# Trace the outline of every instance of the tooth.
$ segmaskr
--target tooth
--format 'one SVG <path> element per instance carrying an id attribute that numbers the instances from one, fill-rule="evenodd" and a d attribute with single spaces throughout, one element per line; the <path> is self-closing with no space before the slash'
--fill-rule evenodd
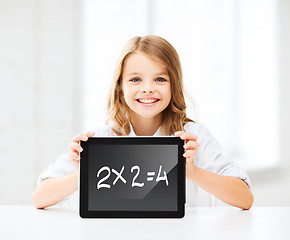
<path id="1" fill-rule="evenodd" d="M 139 99 L 140 102 L 145 103 L 152 103 L 157 101 L 158 100 L 150 99 L 142 99 L 144 100 Z"/>

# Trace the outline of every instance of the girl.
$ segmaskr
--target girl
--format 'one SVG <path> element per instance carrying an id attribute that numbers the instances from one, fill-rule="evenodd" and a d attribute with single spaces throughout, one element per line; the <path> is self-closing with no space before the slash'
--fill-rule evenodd
<path id="1" fill-rule="evenodd" d="M 160 37 L 155 36 L 133 37 L 127 43 L 120 58 L 110 93 L 107 106 L 109 117 L 106 126 L 96 132 L 89 132 L 77 135 L 70 145 L 70 154 L 61 156 L 57 161 L 42 173 L 39 178 L 39 184 L 32 197 L 33 202 L 36 208 L 44 208 L 56 204 L 78 190 L 78 170 L 80 158 L 79 154 L 82 150 L 79 141 L 87 141 L 89 137 L 100 136 L 145 135 L 149 136 L 166 135 L 175 135 L 185 141 L 184 149 L 185 149 L 187 189 L 186 199 L 187 205 L 195 206 L 196 195 L 198 186 L 228 204 L 244 209 L 250 209 L 253 202 L 253 196 L 250 190 L 250 181 L 247 175 L 231 161 L 227 160 L 222 156 L 220 148 L 217 142 L 205 127 L 186 117 L 186 106 L 184 101 L 182 75 L 180 61 L 177 53 L 170 43 Z"/>

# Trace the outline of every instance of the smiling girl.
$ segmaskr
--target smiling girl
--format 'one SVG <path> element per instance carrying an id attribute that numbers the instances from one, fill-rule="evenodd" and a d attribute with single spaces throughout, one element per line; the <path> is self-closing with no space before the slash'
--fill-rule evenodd
<path id="1" fill-rule="evenodd" d="M 253 203 L 253 196 L 250 190 L 250 180 L 246 173 L 242 170 L 232 161 L 227 159 L 222 155 L 220 145 L 204 126 L 186 117 L 186 106 L 184 98 L 182 74 L 180 62 L 177 52 L 165 39 L 157 36 L 146 36 L 144 37 L 134 37 L 128 41 L 120 57 L 108 101 L 108 116 L 107 125 L 95 131 L 77 135 L 71 144 L 69 154 L 60 156 L 54 164 L 41 173 L 37 187 L 32 197 L 33 202 L 36 208 L 44 208 L 55 204 L 65 199 L 78 190 L 78 170 L 81 150 L 79 141 L 87 141 L 89 137 L 98 136 L 147 136 L 174 135 L 184 140 L 184 156 L 186 160 L 186 176 L 187 184 L 186 203 L 190 206 L 196 206 L 197 186 L 198 186 L 228 204 L 244 209 L 250 209 Z"/>

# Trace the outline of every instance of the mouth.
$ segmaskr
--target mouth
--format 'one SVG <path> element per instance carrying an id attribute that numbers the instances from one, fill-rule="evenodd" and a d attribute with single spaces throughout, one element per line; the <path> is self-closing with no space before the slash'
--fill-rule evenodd
<path id="1" fill-rule="evenodd" d="M 159 101 L 161 100 L 157 98 L 138 98 L 140 99 L 135 99 L 136 101 L 144 105 L 152 105 L 158 102 Z"/>

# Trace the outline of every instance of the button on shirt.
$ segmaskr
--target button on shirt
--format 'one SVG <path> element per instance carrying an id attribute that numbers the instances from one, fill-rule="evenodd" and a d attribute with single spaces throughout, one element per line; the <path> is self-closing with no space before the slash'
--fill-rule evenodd
<path id="1" fill-rule="evenodd" d="M 247 174 L 233 161 L 222 155 L 221 147 L 215 138 L 213 137 L 205 126 L 199 123 L 189 122 L 184 125 L 184 131 L 189 132 L 197 136 L 197 141 L 200 145 L 200 146 L 195 155 L 194 162 L 196 166 L 216 174 L 227 176 L 233 176 L 241 179 L 246 182 L 249 187 L 251 187 L 251 183 Z M 41 173 L 38 180 L 38 184 L 45 179 L 49 178 L 62 177 L 72 173 L 76 171 L 76 169 L 68 154 L 64 154 L 57 159 L 57 160 Z M 186 205 L 191 206 L 197 206 L 197 201 L 198 187 L 190 180 L 186 179 Z M 116 136 L 110 125 L 106 125 L 95 130 L 95 136 Z M 66 202 L 70 203 L 68 205 L 78 206 L 78 191 L 65 199 L 71 201 L 62 201 L 62 203 Z M 136 136 L 136 135 L 131 124 L 130 125 L 131 131 L 128 136 Z M 160 136 L 160 127 L 153 136 Z"/>

